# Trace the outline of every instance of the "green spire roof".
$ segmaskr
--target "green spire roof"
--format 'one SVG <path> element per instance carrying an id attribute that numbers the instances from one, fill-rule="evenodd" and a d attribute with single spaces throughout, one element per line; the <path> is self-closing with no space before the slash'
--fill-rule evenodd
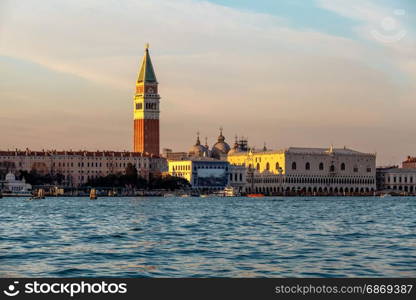
<path id="1" fill-rule="evenodd" d="M 157 83 L 157 81 L 153 67 L 150 57 L 149 52 L 149 46 L 147 43 L 145 50 L 145 54 L 144 54 L 139 74 L 137 82 L 142 82 Z"/>

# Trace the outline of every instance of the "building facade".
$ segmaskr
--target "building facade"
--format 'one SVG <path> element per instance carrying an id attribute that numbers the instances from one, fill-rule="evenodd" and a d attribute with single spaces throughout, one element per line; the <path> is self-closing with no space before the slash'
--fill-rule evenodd
<path id="1" fill-rule="evenodd" d="M 134 152 L 154 154 L 155 155 L 159 155 L 159 129 L 159 113 L 160 115 L 159 105 L 160 97 L 158 93 L 158 84 L 149 53 L 148 44 L 143 57 L 136 84 L 136 91 L 134 99 L 134 135 L 133 146 Z"/>
<path id="2" fill-rule="evenodd" d="M 30 184 L 26 183 L 25 178 L 22 178 L 22 180 L 17 180 L 14 174 L 10 172 L 5 176 L 5 181 L 0 181 L 0 192 L 15 194 L 30 193 L 32 189 L 32 187 Z"/>
<path id="3" fill-rule="evenodd" d="M 416 168 L 378 168 L 377 172 L 378 190 L 388 193 L 409 194 L 416 194 Z"/>
<path id="4" fill-rule="evenodd" d="M 174 160 L 168 162 L 170 175 L 186 179 L 191 185 L 192 189 L 200 191 L 220 191 L 229 186 L 234 188 L 235 192 L 243 193 L 245 192 L 246 180 L 246 168 L 241 166 L 231 166 L 227 161 L 210 158 L 202 158 L 194 157 L 194 158 L 182 160 Z"/>
<path id="5" fill-rule="evenodd" d="M 131 152 L 99 151 L 32 151 L 28 149 L 25 151 L 0 151 L 0 171 L 16 173 L 21 170 L 29 172 L 33 170 L 42 175 L 50 174 L 54 175 L 59 174 L 63 175 L 63 186 L 76 187 L 85 183 L 91 179 L 111 174 L 124 173 L 126 168 L 129 163 L 137 168 L 139 176 L 148 179 L 150 174 L 158 175 L 162 171 L 167 170 L 167 163 L 165 159 L 155 155 Z"/>
<path id="6" fill-rule="evenodd" d="M 351 195 L 362 194 L 373 194 L 376 189 L 376 154 L 363 153 L 346 148 L 336 149 L 332 147 L 328 148 L 301 148 L 291 147 L 287 149 L 275 151 L 235 151 L 229 154 L 227 160 L 233 165 L 248 167 L 246 192 L 253 193 L 278 194 L 290 193 L 311 194 Z"/>
<path id="7" fill-rule="evenodd" d="M 180 177 L 187 179 L 191 185 L 192 189 L 203 191 L 216 191 L 223 190 L 228 185 L 229 171 L 229 163 L 225 161 L 221 161 L 210 158 L 195 158 L 191 159 L 178 161 L 169 161 L 169 174 L 173 176 Z"/>

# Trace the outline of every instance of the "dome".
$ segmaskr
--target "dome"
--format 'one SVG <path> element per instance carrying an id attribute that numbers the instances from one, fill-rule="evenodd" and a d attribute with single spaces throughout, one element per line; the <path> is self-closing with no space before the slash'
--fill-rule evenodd
<path id="1" fill-rule="evenodd" d="M 222 134 L 222 127 L 220 130 L 220 135 L 219 135 L 217 143 L 214 144 L 212 148 L 212 156 L 216 158 L 220 158 L 223 155 L 227 155 L 230 150 L 230 146 L 225 142 L 225 138 Z"/>
<path id="2" fill-rule="evenodd" d="M 240 152 L 239 149 L 238 138 L 239 137 L 235 136 L 235 142 L 233 148 L 231 148 L 231 150 L 226 154 L 231 155 L 235 153 Z"/>
<path id="3" fill-rule="evenodd" d="M 10 172 L 10 173 L 7 174 L 5 178 L 5 181 L 12 182 L 16 181 L 15 175 L 14 174 Z"/>
<path id="4" fill-rule="evenodd" d="M 201 145 L 199 137 L 199 135 L 198 133 L 196 144 L 190 148 L 190 149 L 188 153 L 189 156 L 196 156 L 198 157 L 207 156 L 208 152 L 208 149 L 202 145 Z"/>

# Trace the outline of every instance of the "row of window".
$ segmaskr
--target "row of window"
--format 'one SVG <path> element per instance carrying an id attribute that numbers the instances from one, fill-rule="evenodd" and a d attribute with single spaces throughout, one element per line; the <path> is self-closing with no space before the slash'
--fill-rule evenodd
<path id="1" fill-rule="evenodd" d="M 398 191 L 411 192 L 416 192 L 416 188 L 415 188 L 412 186 L 387 186 L 387 189 L 390 189 Z"/>
<path id="2" fill-rule="evenodd" d="M 257 177 L 253 179 L 254 183 L 279 183 L 300 184 L 298 183 L 307 184 L 364 184 L 375 184 L 375 180 L 371 178 L 327 178 L 297 177 L 292 177 L 280 178 L 276 177 L 266 178 L 259 178 Z M 249 183 L 251 181 L 249 177 Z"/>
<path id="3" fill-rule="evenodd" d="M 180 165 L 176 166 L 173 166 L 172 169 L 174 171 L 190 171 L 190 167 L 192 166 L 189 165 Z"/>
<path id="4" fill-rule="evenodd" d="M 102 167 L 102 163 L 89 163 L 84 164 L 84 162 L 78 162 L 78 167 L 85 167 L 83 166 L 90 167 Z M 73 167 L 74 165 L 74 163 L 70 162 L 72 163 L 62 163 L 62 166 L 61 163 L 57 163 L 57 167 Z M 116 167 L 127 167 L 128 163 L 117 163 L 117 161 L 114 165 Z M 106 167 L 113 167 L 113 164 L 114 163 L 106 163 Z M 54 162 L 51 166 L 56 167 L 56 165 Z M 138 163 L 138 167 L 141 168 L 141 163 Z M 146 166 L 148 165 L 144 164 L 144 168 L 146 168 Z"/>
<path id="5" fill-rule="evenodd" d="M 156 110 L 157 108 L 157 103 L 145 103 L 145 108 L 148 109 Z M 141 110 L 143 107 L 142 103 L 136 103 L 136 110 Z"/>
<path id="6" fill-rule="evenodd" d="M 355 187 L 347 188 L 349 187 L 343 188 L 339 188 L 335 187 L 335 188 L 329 187 L 331 188 L 323 187 L 325 188 L 319 187 L 291 187 L 293 188 L 288 187 L 284 188 L 285 187 L 278 187 L 258 187 L 250 188 L 252 187 L 247 188 L 247 192 L 252 193 L 250 192 L 263 193 L 267 194 L 274 193 L 293 192 L 320 193 L 351 194 L 365 194 L 374 193 L 374 188 L 361 188 Z"/>
<path id="7" fill-rule="evenodd" d="M 296 162 L 292 162 L 291 168 L 292 170 L 296 170 L 299 168 L 298 167 Z M 311 165 L 308 161 L 305 164 L 305 170 L 307 170 L 307 171 L 311 170 Z M 345 172 L 346 168 L 346 167 L 345 163 L 341 163 L 340 166 L 340 170 Z M 329 172 L 334 172 L 337 170 L 336 169 L 335 165 L 331 165 L 329 168 Z M 318 167 L 320 171 L 324 171 L 324 163 L 320 162 Z M 265 170 L 270 171 L 271 167 L 269 161 L 268 163 L 267 161 Z M 280 171 L 280 167 L 279 163 L 275 163 L 275 169 L 276 171 Z M 259 172 L 260 170 L 260 163 L 256 163 L 256 168 Z M 353 170 L 356 174 L 358 171 L 358 167 L 354 166 Z M 366 170 L 369 174 L 372 170 L 371 167 L 367 167 Z M 249 168 L 253 168 L 251 164 L 249 164 Z"/>
<path id="8" fill-rule="evenodd" d="M 413 183 L 413 176 L 407 177 L 403 177 L 403 181 L 402 181 L 402 177 L 398 177 L 394 176 L 395 177 L 387 177 L 387 182 L 390 183 L 390 182 L 397 183 L 395 182 L 403 183 L 401 182 L 407 183 L 410 182 L 408 183 Z"/>
<path id="9" fill-rule="evenodd" d="M 241 173 L 237 174 L 239 173 L 230 173 L 229 176 L 229 180 L 235 182 L 243 182 L 243 174 Z"/>

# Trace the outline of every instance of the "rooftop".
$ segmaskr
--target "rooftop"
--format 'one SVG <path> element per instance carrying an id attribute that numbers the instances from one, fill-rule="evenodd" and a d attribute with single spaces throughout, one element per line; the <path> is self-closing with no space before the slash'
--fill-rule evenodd
<path id="1" fill-rule="evenodd" d="M 319 148 L 297 147 L 289 147 L 289 148 L 277 150 L 256 151 L 252 151 L 253 154 L 281 154 L 285 153 L 294 154 L 310 154 L 323 155 L 330 154 L 351 155 L 374 156 L 376 154 L 365 153 L 350 149 L 346 148 L 335 148 L 331 147 L 327 148 Z M 250 151 L 246 152 L 236 152 L 229 155 L 235 156 L 242 155 L 247 155 Z"/>
<path id="2" fill-rule="evenodd" d="M 0 156 L 76 156 L 97 157 L 101 156 L 102 157 L 149 157 L 158 158 L 159 156 L 153 154 L 145 153 L 134 152 L 124 151 L 94 151 L 80 150 L 76 151 L 70 150 L 48 150 L 36 151 L 28 149 L 24 150 L 16 149 L 14 151 L 8 150 L 6 151 L 0 150 Z"/>

